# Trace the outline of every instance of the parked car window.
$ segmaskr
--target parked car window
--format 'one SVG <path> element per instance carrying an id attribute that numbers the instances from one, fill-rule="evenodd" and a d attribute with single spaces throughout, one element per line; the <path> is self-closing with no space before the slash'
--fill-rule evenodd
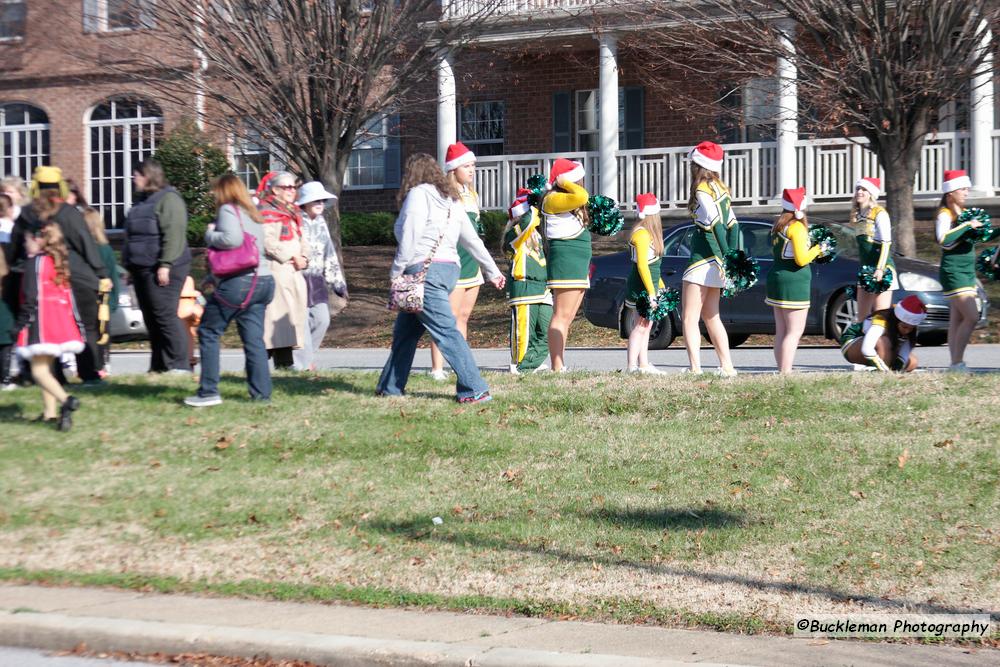
<path id="1" fill-rule="evenodd" d="M 770 240 L 770 226 L 766 225 L 750 223 L 741 223 L 740 228 L 743 243 L 743 247 L 747 254 L 759 260 L 765 260 L 769 261 L 773 259 L 772 254 Z"/>
<path id="2" fill-rule="evenodd" d="M 668 257 L 682 257 L 687 258 L 691 256 L 691 240 L 694 230 L 694 226 L 689 226 L 666 239 L 663 256 Z"/>

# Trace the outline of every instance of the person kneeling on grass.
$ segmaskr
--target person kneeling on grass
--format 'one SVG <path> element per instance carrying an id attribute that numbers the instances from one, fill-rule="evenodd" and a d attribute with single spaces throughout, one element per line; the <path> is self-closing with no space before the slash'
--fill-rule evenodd
<path id="1" fill-rule="evenodd" d="M 918 367 L 918 360 L 912 351 L 916 344 L 917 327 L 927 316 L 926 306 L 917 296 L 909 295 L 893 307 L 874 312 L 861 323 L 853 324 L 846 329 L 841 340 L 841 350 L 846 360 L 855 364 L 870 366 L 880 371 L 912 372 Z"/>

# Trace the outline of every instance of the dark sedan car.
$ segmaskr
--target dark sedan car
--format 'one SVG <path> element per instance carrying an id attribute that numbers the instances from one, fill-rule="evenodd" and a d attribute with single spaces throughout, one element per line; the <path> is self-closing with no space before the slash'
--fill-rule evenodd
<path id="1" fill-rule="evenodd" d="M 839 225 L 827 224 L 839 237 L 842 253 L 833 263 L 812 265 L 812 293 L 805 334 L 837 339 L 845 326 L 854 321 L 856 302 L 848 297 L 847 288 L 855 283 L 859 265 L 852 231 Z M 775 334 L 772 308 L 764 303 L 767 274 L 773 262 L 770 241 L 771 220 L 740 219 L 744 249 L 760 263 L 759 281 L 753 288 L 735 297 L 722 300 L 721 315 L 728 331 L 731 346 L 739 346 L 753 334 Z M 618 329 L 624 339 L 634 326 L 634 312 L 623 308 L 626 279 L 631 268 L 628 251 L 593 258 L 591 269 L 591 288 L 586 295 L 583 308 L 586 318 L 596 326 Z M 927 345 L 940 345 L 946 341 L 948 322 L 948 307 L 937 278 L 939 267 L 926 261 L 894 256 L 901 288 L 894 295 L 894 301 L 915 293 L 928 306 L 928 317 L 919 329 L 920 343 Z M 680 290 L 682 274 L 689 261 L 694 224 L 686 223 L 664 230 L 665 241 L 661 272 L 665 284 Z M 681 333 L 680 309 L 667 319 L 655 324 L 650 339 L 651 349 L 664 349 Z M 985 326 L 989 302 L 980 284 L 977 299 L 980 316 L 977 326 Z"/>

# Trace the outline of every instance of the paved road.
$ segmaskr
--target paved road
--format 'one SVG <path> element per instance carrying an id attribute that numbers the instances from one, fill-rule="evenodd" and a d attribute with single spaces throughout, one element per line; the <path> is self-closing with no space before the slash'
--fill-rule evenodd
<path id="1" fill-rule="evenodd" d="M 124 667 L 144 665 L 148 667 L 149 663 L 141 663 L 109 659 L 85 658 L 73 656 L 56 656 L 49 652 L 16 648 L 0 647 L 0 667 Z"/>
<path id="2" fill-rule="evenodd" d="M 317 356 L 317 367 L 322 370 L 380 370 L 388 355 L 388 350 L 379 348 L 322 349 Z M 573 370 L 610 371 L 623 369 L 625 361 L 625 349 L 575 348 L 567 352 L 567 363 Z M 851 366 L 845 363 L 838 349 L 833 347 L 799 349 L 796 359 L 796 369 L 804 372 L 845 371 L 851 370 Z M 742 347 L 733 351 L 734 363 L 741 372 L 758 373 L 771 373 L 776 371 L 772 349 L 768 347 Z M 1000 370 L 1000 344 L 969 346 L 965 361 L 971 369 L 982 372 Z M 148 352 L 120 352 L 113 355 L 112 370 L 114 374 L 131 374 L 145 372 L 148 368 Z M 650 360 L 666 372 L 679 372 L 688 366 L 684 348 L 672 347 L 666 350 L 651 351 Z M 508 371 L 508 350 L 494 348 L 473 350 L 477 360 L 483 370 Z M 931 370 L 944 370 L 949 364 L 948 347 L 921 347 L 916 350 L 922 366 Z M 241 371 L 243 367 L 243 355 L 241 350 L 224 350 L 222 356 L 223 371 Z M 429 368 L 430 360 L 429 350 L 423 349 L 417 351 L 414 368 L 417 372 Z M 716 354 L 708 347 L 701 351 L 704 369 L 711 369 L 718 365 Z"/>

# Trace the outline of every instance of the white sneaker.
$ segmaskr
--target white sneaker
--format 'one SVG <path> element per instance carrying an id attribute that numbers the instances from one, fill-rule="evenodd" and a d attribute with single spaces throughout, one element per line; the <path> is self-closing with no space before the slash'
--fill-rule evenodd
<path id="1" fill-rule="evenodd" d="M 532 374 L 541 373 L 546 372 L 550 370 L 549 364 L 544 361 L 541 365 L 532 371 Z"/>
<path id="2" fill-rule="evenodd" d="M 516 364 L 510 364 L 509 366 L 509 370 L 510 374 L 515 375 L 520 375 L 520 372 Z"/>
<path id="3" fill-rule="evenodd" d="M 637 369 L 640 374 L 655 375 L 663 375 L 667 373 L 653 365 L 647 365 L 649 366 L 640 367 Z"/>
<path id="4" fill-rule="evenodd" d="M 639 374 L 641 369 L 637 366 L 631 366 L 626 369 L 626 373 L 629 374 Z"/>
<path id="5" fill-rule="evenodd" d="M 685 368 L 681 370 L 681 374 L 690 375 L 702 375 L 704 372 L 700 369 L 696 370 L 689 368 Z"/>
<path id="6" fill-rule="evenodd" d="M 963 362 L 959 362 L 957 363 L 951 364 L 947 370 L 947 372 L 952 373 L 968 373 L 969 371 L 967 365 Z"/>
<path id="7" fill-rule="evenodd" d="M 732 378 L 737 377 L 738 373 L 735 368 L 728 371 L 720 367 L 715 370 L 714 374 L 721 378 Z"/>
<path id="8" fill-rule="evenodd" d="M 864 364 L 853 364 L 853 371 L 858 372 L 865 372 L 871 370 L 875 370 L 875 368 Z"/>
<path id="9" fill-rule="evenodd" d="M 562 373 L 566 373 L 570 372 L 570 370 L 567 366 L 563 366 L 562 368 L 554 372 Z"/>
<path id="10" fill-rule="evenodd" d="M 442 369 L 440 370 L 433 370 L 428 372 L 428 375 L 434 380 L 439 382 L 448 380 L 448 373 Z"/>

